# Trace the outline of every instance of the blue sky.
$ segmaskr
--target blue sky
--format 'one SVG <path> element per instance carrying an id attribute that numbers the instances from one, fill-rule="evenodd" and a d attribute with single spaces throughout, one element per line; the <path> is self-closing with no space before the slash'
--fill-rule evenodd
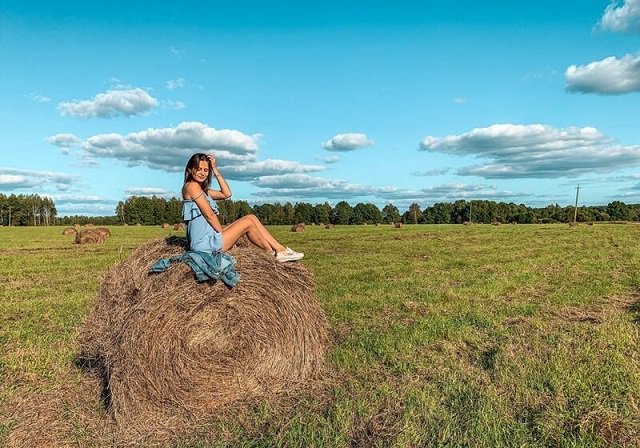
<path id="1" fill-rule="evenodd" d="M 572 203 L 578 183 L 583 204 L 605 204 L 613 200 L 640 203 L 640 0 L 522 1 L 439 1 L 211 2 L 119 1 L 101 2 L 0 0 L 0 193 L 49 195 L 55 198 L 59 214 L 113 214 L 116 203 L 132 194 L 179 195 L 185 162 L 192 153 L 214 151 L 236 198 L 252 203 L 281 201 L 394 203 L 402 209 L 415 201 L 424 207 L 439 201 L 487 199 L 536 205 Z"/>

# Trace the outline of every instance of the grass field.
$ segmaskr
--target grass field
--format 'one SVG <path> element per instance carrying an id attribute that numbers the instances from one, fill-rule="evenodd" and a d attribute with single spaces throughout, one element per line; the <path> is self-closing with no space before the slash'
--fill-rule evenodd
<path id="1" fill-rule="evenodd" d="M 328 230 L 310 225 L 304 233 L 291 233 L 286 226 L 271 229 L 281 241 L 307 254 L 303 262 L 315 275 L 317 295 L 331 325 L 330 377 L 321 390 L 301 394 L 285 406 L 261 402 L 247 411 L 242 419 L 220 418 L 213 426 L 216 437 L 186 436 L 177 446 L 307 447 L 538 446 L 640 446 L 640 225 L 568 225 L 438 226 L 347 226 Z M 65 385 L 82 383 L 85 375 L 73 365 L 78 353 L 75 334 L 97 295 L 102 273 L 144 241 L 172 233 L 157 227 L 111 227 L 113 235 L 106 244 L 76 246 L 60 227 L 46 228 L 0 228 L 0 444 L 7 443 L 20 421 L 12 411 L 16 403 Z M 66 446 L 108 446 L 108 436 L 75 420 L 64 430 Z M 84 398 L 101 413 L 99 396 Z M 74 415 L 73 409 L 60 409 L 61 415 Z"/>

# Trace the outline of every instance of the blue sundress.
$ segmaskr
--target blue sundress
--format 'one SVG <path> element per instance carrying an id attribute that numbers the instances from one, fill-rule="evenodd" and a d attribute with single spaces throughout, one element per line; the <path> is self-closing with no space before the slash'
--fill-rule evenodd
<path id="1" fill-rule="evenodd" d="M 186 235 L 190 251 L 211 252 L 220 251 L 223 246 L 223 237 L 222 233 L 215 231 L 206 220 L 197 204 L 192 200 L 183 200 L 183 208 L 182 212 L 184 221 L 186 226 Z M 215 202 L 208 194 L 202 193 L 216 215 L 220 213 L 219 208 Z"/>

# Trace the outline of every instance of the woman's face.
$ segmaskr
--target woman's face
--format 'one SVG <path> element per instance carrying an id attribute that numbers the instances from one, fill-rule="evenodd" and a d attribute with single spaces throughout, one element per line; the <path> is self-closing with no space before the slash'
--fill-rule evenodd
<path id="1" fill-rule="evenodd" d="M 192 173 L 193 178 L 198 182 L 201 183 L 207 180 L 209 173 L 209 162 L 200 160 L 198 167 L 193 170 Z"/>

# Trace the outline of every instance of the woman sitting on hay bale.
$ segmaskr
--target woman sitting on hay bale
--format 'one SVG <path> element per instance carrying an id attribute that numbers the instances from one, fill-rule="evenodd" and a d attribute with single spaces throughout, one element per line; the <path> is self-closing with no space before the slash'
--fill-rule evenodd
<path id="1" fill-rule="evenodd" d="M 304 255 L 280 244 L 268 231 L 255 215 L 246 215 L 223 228 L 218 218 L 219 210 L 215 200 L 231 198 L 231 190 L 217 168 L 214 155 L 199 153 L 192 156 L 186 165 L 184 183 L 182 191 L 183 201 L 183 216 L 186 226 L 186 233 L 190 250 L 206 252 L 220 251 L 225 252 L 232 248 L 237 241 L 245 234 L 252 243 L 272 254 L 281 262 L 296 261 L 302 259 Z M 210 189 L 212 174 L 217 180 L 220 190 Z"/>

